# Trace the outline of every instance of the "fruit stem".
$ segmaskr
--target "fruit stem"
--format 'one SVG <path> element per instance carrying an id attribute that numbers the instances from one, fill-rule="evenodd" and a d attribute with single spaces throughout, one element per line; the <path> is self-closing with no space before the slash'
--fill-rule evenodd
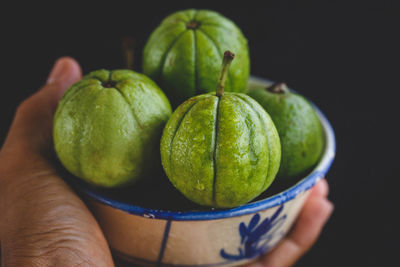
<path id="1" fill-rule="evenodd" d="M 123 50 L 126 67 L 128 69 L 133 69 L 134 55 L 134 48 L 136 44 L 136 42 L 134 38 L 130 37 L 125 37 L 122 42 L 122 48 Z"/>
<path id="2" fill-rule="evenodd" d="M 199 27 L 200 23 L 197 21 L 193 20 L 191 21 L 186 24 L 186 28 L 189 29 L 197 29 Z"/>
<path id="3" fill-rule="evenodd" d="M 219 97 L 223 96 L 225 84 L 228 73 L 229 67 L 235 55 L 231 52 L 227 50 L 228 51 L 225 51 L 220 74 L 218 81 L 216 93 L 217 96 Z"/>
<path id="4" fill-rule="evenodd" d="M 285 83 L 274 83 L 274 84 L 267 88 L 266 88 L 269 92 L 279 94 L 284 94 L 290 91 Z"/>

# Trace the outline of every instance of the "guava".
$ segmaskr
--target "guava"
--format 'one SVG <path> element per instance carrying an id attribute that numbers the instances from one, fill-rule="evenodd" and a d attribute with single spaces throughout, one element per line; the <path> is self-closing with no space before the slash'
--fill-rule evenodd
<path id="1" fill-rule="evenodd" d="M 163 128 L 172 112 L 168 99 L 155 82 L 144 75 L 130 70 L 98 70 L 87 75 L 68 89 L 59 103 L 54 118 L 53 136 L 55 150 L 60 161 L 67 170 L 74 175 L 92 184 L 105 187 L 117 187 L 131 184 L 141 178 L 145 177 L 149 170 L 158 165 L 160 159 L 159 154 L 159 144 Z"/>
<path id="2" fill-rule="evenodd" d="M 221 62 L 225 51 L 229 50 L 236 54 L 236 58 L 229 70 L 225 90 L 233 92 L 245 92 L 250 69 L 249 51 L 247 41 L 240 29 L 230 20 L 216 12 L 207 10 L 197 10 L 191 9 L 174 13 L 165 18 L 150 36 L 145 46 L 143 56 L 143 72 L 159 84 L 171 101 L 174 108 L 192 96 L 214 91 L 217 81 Z"/>
<path id="3" fill-rule="evenodd" d="M 279 167 L 281 153 L 278 133 L 270 117 L 257 102 L 245 94 L 230 92 L 224 92 L 224 84 L 228 74 L 228 67 L 233 58 L 233 54 L 226 51 L 218 85 L 217 92 L 198 95 L 187 100 L 176 109 L 165 126 L 161 140 L 161 158 L 164 169 L 170 181 L 186 198 L 200 205 L 222 208 L 237 206 L 249 202 L 268 188 L 274 179 Z"/>
<path id="4" fill-rule="evenodd" d="M 325 139 L 323 129 L 318 116 L 314 108 L 309 101 L 299 94 L 290 92 L 284 83 L 280 83 L 266 88 L 259 88 L 251 91 L 247 94 L 255 99 L 270 115 L 278 131 L 280 137 L 282 153 L 281 165 L 277 176 L 284 179 L 288 179 L 300 176 L 306 172 L 317 163 L 320 158 L 323 151 Z"/>

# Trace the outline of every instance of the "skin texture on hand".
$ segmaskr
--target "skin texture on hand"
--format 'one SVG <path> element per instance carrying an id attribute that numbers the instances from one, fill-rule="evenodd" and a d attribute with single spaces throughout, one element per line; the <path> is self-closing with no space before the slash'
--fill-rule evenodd
<path id="1" fill-rule="evenodd" d="M 27 99 L 19 106 L 5 142 L 0 152 L 0 233 L 2 254 L 2 266 L 114 266 L 108 246 L 98 224 L 85 205 L 66 183 L 59 177 L 50 162 L 52 145 L 51 136 L 53 115 L 58 102 L 64 92 L 68 87 L 81 78 L 81 69 L 77 62 L 70 58 L 61 58 L 56 63 L 45 86 L 32 96 Z"/>

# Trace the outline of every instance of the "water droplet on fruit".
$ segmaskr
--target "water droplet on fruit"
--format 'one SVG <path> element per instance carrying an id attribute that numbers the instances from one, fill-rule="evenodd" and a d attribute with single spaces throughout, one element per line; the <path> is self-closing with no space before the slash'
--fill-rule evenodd
<path id="1" fill-rule="evenodd" d="M 201 191 L 203 191 L 205 188 L 204 184 L 199 183 L 196 185 L 196 189 L 197 189 Z"/>

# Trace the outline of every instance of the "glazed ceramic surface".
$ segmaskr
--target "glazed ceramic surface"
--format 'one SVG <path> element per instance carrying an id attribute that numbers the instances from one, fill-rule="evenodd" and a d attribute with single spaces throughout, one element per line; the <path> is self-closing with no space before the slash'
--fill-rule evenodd
<path id="1" fill-rule="evenodd" d="M 311 173 L 293 186 L 282 192 L 271 197 L 230 209 L 210 211 L 176 212 L 170 211 L 149 209 L 120 202 L 105 197 L 95 192 L 88 187 L 80 188 L 88 196 L 88 204 L 103 230 L 111 248 L 115 253 L 127 260 L 141 265 L 174 266 L 231 266 L 240 265 L 250 261 L 265 253 L 275 246 L 287 233 L 293 224 L 306 199 L 310 189 L 318 180 L 323 178 L 329 169 L 334 158 L 335 150 L 335 139 L 333 129 L 323 114 L 317 109 L 318 116 L 321 120 L 325 132 L 326 142 L 325 149 L 321 160 Z M 249 83 L 249 89 L 259 86 L 270 85 L 269 81 L 252 77 Z"/>

